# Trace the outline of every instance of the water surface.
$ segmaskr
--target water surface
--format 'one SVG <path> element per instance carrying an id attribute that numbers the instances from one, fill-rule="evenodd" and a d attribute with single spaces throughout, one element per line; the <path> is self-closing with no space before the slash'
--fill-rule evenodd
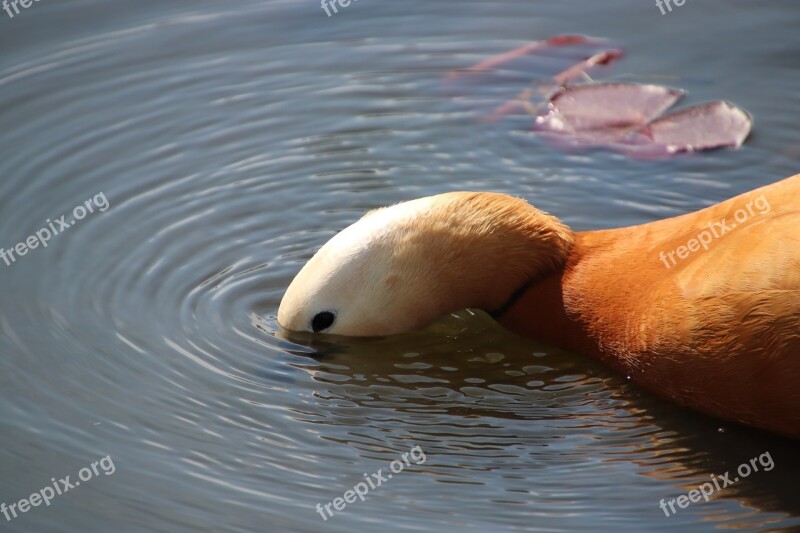
<path id="1" fill-rule="evenodd" d="M 523 196 L 579 230 L 635 224 L 692 211 L 796 173 L 800 146 L 795 111 L 800 105 L 800 9 L 795 0 L 690 2 L 665 16 L 647 1 L 473 2 L 359 0 L 329 19 L 315 0 L 268 2 L 42 0 L 12 19 L 0 16 L 0 245 L 7 249 L 102 192 L 109 209 L 96 211 L 8 267 L 0 262 L 0 437 L 0 501 L 9 504 L 108 455 L 116 467 L 19 517 L 0 526 L 11 531 L 511 531 L 767 529 L 800 527 L 797 443 L 716 421 L 667 403 L 585 357 L 515 337 L 479 314 L 461 313 L 418 333 L 394 339 L 321 343 L 284 335 L 274 320 L 283 291 L 299 268 L 334 233 L 376 206 L 450 190 L 492 190 Z M 492 125 L 476 123 L 474 112 L 440 91 L 443 73 L 559 32 L 612 38 L 628 50 L 613 77 L 671 84 L 690 91 L 683 105 L 724 98 L 753 113 L 755 130 L 746 147 L 652 163 L 601 151 L 569 155 L 551 150 L 533 135 L 525 118 Z M 767 451 L 775 465 L 667 518 L 658 505 Z M 367 497 L 324 522 L 314 507 L 331 501 L 417 444 L 425 453 L 425 463 L 410 465 Z"/>

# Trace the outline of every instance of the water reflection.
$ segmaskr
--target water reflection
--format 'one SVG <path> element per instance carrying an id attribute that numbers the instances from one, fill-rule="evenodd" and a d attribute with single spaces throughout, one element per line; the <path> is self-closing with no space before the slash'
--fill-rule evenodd
<path id="1" fill-rule="evenodd" d="M 523 456 L 544 464 L 581 454 L 595 457 L 602 463 L 633 463 L 637 474 L 673 485 L 673 499 L 728 471 L 731 482 L 737 477 L 736 467 L 768 452 L 775 466 L 769 471 L 754 472 L 711 497 L 739 503 L 740 507 L 722 509 L 702 501 L 691 505 L 707 521 L 748 528 L 765 518 L 754 519 L 753 512 L 774 513 L 766 522 L 800 514 L 795 477 L 800 468 L 795 442 L 735 424 L 723 422 L 668 403 L 627 382 L 588 358 L 511 335 L 481 312 L 463 311 L 441 320 L 425 330 L 392 338 L 351 339 L 292 333 L 278 328 L 277 337 L 290 344 L 283 349 L 310 359 L 307 364 L 297 364 L 314 380 L 314 397 L 329 416 L 319 423 L 344 426 L 348 439 L 331 439 L 358 447 L 369 457 L 373 431 L 357 430 L 354 425 L 380 431 L 388 419 L 412 428 L 422 446 L 438 458 L 432 471 L 441 483 L 476 483 L 468 473 L 483 469 L 502 471 L 515 462 L 523 472 L 532 465 Z M 652 500 L 655 521 L 663 519 L 658 500 Z M 599 491 L 614 490 L 606 484 Z M 358 411 L 358 424 L 352 417 Z"/>

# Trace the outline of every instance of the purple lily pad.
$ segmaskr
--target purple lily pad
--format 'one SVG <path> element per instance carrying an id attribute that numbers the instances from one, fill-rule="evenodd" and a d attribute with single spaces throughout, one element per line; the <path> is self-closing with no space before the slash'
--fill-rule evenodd
<path id="1" fill-rule="evenodd" d="M 545 113 L 536 118 L 534 127 L 536 131 L 567 135 L 575 144 L 602 144 L 619 140 L 647 125 L 677 102 L 684 93 L 680 90 L 654 85 L 612 83 L 575 86 L 564 89 L 552 97 Z"/>
<path id="2" fill-rule="evenodd" d="M 505 74 L 515 74 L 523 77 L 526 82 L 537 79 L 544 80 L 556 80 L 564 82 L 577 77 L 588 68 L 608 64 L 622 55 L 622 51 L 613 47 L 611 43 L 606 40 L 577 35 L 560 35 L 541 41 L 531 43 L 480 62 L 468 68 L 451 71 L 445 78 L 445 82 L 450 83 L 457 81 L 468 82 L 482 82 L 493 76 Z"/>
<path id="3" fill-rule="evenodd" d="M 605 147 L 635 158 L 661 158 L 677 154 L 726 147 L 738 148 L 748 138 L 753 122 L 746 112 L 730 103 L 719 101 L 699 105 L 663 116 L 684 94 L 684 90 L 656 85 L 629 83 L 596 83 L 565 86 L 579 80 L 591 69 L 609 65 L 622 56 L 622 51 L 605 40 L 577 35 L 561 35 L 526 45 L 480 62 L 470 68 L 452 71 L 445 77 L 444 82 L 449 91 L 483 110 L 482 121 L 493 121 L 508 115 L 521 114 L 536 116 L 532 130 L 556 147 L 564 149 L 585 149 L 595 147 Z M 515 92 L 518 97 L 509 99 Z"/>
<path id="4" fill-rule="evenodd" d="M 748 114 L 734 105 L 719 101 L 695 106 L 658 118 L 683 95 L 683 91 L 655 85 L 625 84 L 596 84 L 566 88 L 552 98 L 546 112 L 536 118 L 533 129 L 557 147 L 568 149 L 605 146 L 632 157 L 643 158 L 667 157 L 682 152 L 690 152 L 725 147 L 740 147 L 749 134 L 752 122 Z"/>
<path id="5" fill-rule="evenodd" d="M 672 113 L 652 122 L 638 133 L 655 144 L 664 146 L 672 153 L 702 150 L 724 147 L 738 148 L 744 143 L 751 130 L 752 120 L 746 112 L 730 103 L 721 100 L 695 106 Z"/>
<path id="6" fill-rule="evenodd" d="M 482 61 L 468 68 L 450 71 L 444 78 L 443 82 L 446 92 L 479 109 L 482 113 L 491 115 L 490 120 L 509 114 L 529 114 L 524 101 L 509 99 L 525 90 L 537 99 L 536 105 L 545 105 L 551 94 L 566 82 L 580 78 L 583 74 L 608 65 L 623 55 L 622 51 L 606 40 L 576 35 L 561 35 L 542 41 L 537 41 Z"/>

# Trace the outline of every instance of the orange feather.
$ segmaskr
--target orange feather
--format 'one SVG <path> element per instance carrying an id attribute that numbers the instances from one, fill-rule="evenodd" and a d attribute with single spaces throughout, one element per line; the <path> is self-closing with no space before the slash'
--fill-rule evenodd
<path id="1" fill-rule="evenodd" d="M 713 415 L 742 422 L 795 437 L 800 437 L 800 222 L 800 174 L 691 214 L 633 227 L 579 233 L 563 267 L 535 284 L 500 320 L 509 330 L 594 356 L 648 388 L 675 401 Z"/>

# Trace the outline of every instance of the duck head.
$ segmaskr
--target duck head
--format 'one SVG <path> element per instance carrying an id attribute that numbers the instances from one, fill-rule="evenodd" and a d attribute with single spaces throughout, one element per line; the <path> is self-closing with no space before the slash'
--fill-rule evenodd
<path id="1" fill-rule="evenodd" d="M 328 241 L 301 270 L 287 289 L 278 310 L 278 322 L 286 330 L 352 336 L 386 336 L 422 328 L 448 313 L 466 308 L 478 308 L 490 312 L 502 308 L 520 288 L 563 267 L 573 242 L 573 232 L 557 219 L 533 207 L 521 199 L 498 193 L 454 192 L 419 199 L 372 211 Z"/>

